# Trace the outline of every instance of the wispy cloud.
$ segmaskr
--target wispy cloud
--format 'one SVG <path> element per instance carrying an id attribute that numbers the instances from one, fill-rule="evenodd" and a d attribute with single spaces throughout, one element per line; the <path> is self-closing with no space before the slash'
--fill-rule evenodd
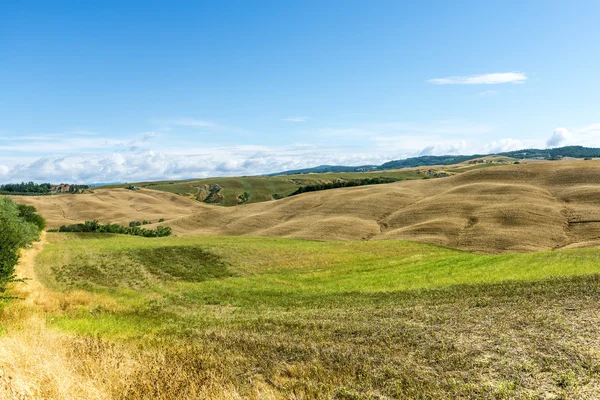
<path id="1" fill-rule="evenodd" d="M 429 83 L 440 85 L 458 84 L 463 85 L 495 84 L 514 83 L 523 83 L 528 79 L 525 73 L 515 72 L 508 72 L 506 73 L 497 73 L 462 76 L 454 76 L 443 78 L 437 78 L 428 80 Z"/>
<path id="2" fill-rule="evenodd" d="M 283 118 L 282 121 L 289 122 L 304 122 L 308 119 L 307 117 L 297 116 L 298 117 L 293 117 Z"/>

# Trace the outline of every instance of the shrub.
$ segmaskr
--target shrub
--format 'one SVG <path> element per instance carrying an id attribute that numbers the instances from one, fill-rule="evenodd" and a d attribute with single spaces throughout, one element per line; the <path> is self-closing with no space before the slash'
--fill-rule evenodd
<path id="1" fill-rule="evenodd" d="M 295 192 L 290 195 L 291 196 L 307 192 L 326 190 L 337 188 L 347 187 L 351 187 L 367 185 L 382 184 L 390 183 L 398 181 L 398 179 L 390 177 L 375 177 L 373 178 L 358 179 L 346 180 L 339 180 L 335 182 L 324 183 L 320 184 L 309 185 L 298 188 Z"/>
<path id="2" fill-rule="evenodd" d="M 82 224 L 63 225 L 58 230 L 58 232 L 69 232 L 92 233 L 104 233 L 123 234 L 147 237 L 162 237 L 171 235 L 172 231 L 170 227 L 159 226 L 154 230 L 139 227 L 144 223 L 137 221 L 133 221 L 129 223 L 129 226 L 124 226 L 117 224 L 109 224 L 103 225 L 94 219 L 93 221 L 86 221 Z"/>
<path id="3" fill-rule="evenodd" d="M 45 227 L 46 223 L 42 217 L 35 213 L 35 208 L 31 206 L 21 206 L 14 203 L 11 199 L 5 198 L 0 198 L 0 292 L 4 292 L 6 283 L 14 280 L 14 268 L 18 261 L 19 257 L 19 249 L 31 243 L 39 238 L 40 231 Z"/>

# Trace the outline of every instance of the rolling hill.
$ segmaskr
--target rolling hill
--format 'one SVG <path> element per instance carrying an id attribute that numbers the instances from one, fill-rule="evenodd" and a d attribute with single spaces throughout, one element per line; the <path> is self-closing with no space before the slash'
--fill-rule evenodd
<path id="1" fill-rule="evenodd" d="M 137 221 L 146 220 L 156 222 L 160 219 L 171 220 L 198 212 L 211 207 L 201 203 L 172 194 L 158 191 L 143 190 L 136 192 L 124 189 L 112 189 L 108 190 L 96 190 L 90 194 L 39 196 L 34 197 L 16 196 L 12 197 L 16 202 L 35 206 L 40 214 L 46 218 L 49 228 L 57 228 L 61 225 L 78 223 L 87 220 L 97 220 L 103 223 L 118 223 L 126 225 L 131 221 Z"/>
<path id="2" fill-rule="evenodd" d="M 125 188 L 132 185 L 141 188 L 171 193 L 210 204 L 226 206 L 236 206 L 243 203 L 256 203 L 286 197 L 295 192 L 298 188 L 319 183 L 332 183 L 339 179 L 352 180 L 379 177 L 387 177 L 401 180 L 410 179 L 422 179 L 426 176 L 414 170 L 403 170 L 401 171 L 389 171 L 373 173 L 363 172 L 309 174 L 305 175 L 269 176 L 227 177 L 198 179 L 194 180 L 146 182 L 130 184 L 109 185 L 103 188 Z M 247 200 L 242 200 L 241 196 L 245 193 L 249 194 Z M 211 192 L 215 192 L 216 196 L 211 196 Z"/>
<path id="3" fill-rule="evenodd" d="M 366 187 L 340 189 L 301 195 L 271 203 L 256 204 L 226 209 L 207 209 L 169 223 L 177 234 L 196 235 L 245 235 L 276 236 L 323 240 L 380 239 L 400 239 L 430 243 L 479 252 L 513 252 L 546 250 L 591 244 L 600 238 L 600 161 L 566 161 L 536 163 L 475 170 L 443 179 L 404 182 Z"/>
<path id="4" fill-rule="evenodd" d="M 401 239 L 441 245 L 478 252 L 513 252 L 547 250 L 596 244 L 600 236 L 600 160 L 572 161 L 544 162 L 477 169 L 441 179 L 405 181 L 390 184 L 338 189 L 304 194 L 275 201 L 226 208 L 204 204 L 178 196 L 151 190 L 129 191 L 122 189 L 103 189 L 92 195 L 62 196 L 16 199 L 36 206 L 49 221 L 49 227 L 95 218 L 103 222 L 124 222 L 143 218 L 154 222 L 163 217 L 176 235 L 233 235 L 272 236 L 321 240 Z"/>

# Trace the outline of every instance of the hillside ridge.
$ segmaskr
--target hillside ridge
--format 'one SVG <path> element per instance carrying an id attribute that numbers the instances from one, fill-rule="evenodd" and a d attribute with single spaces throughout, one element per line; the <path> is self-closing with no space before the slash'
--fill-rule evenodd
<path id="1" fill-rule="evenodd" d="M 156 223 L 160 217 L 166 220 L 160 224 L 171 226 L 175 235 L 239 235 L 284 237 L 317 240 L 369 240 L 398 239 L 428 243 L 483 253 L 539 251 L 595 245 L 600 239 L 600 160 L 564 160 L 555 162 L 540 162 L 475 169 L 441 179 L 408 180 L 387 184 L 343 188 L 301 194 L 279 200 L 228 207 L 206 204 L 172 194 L 146 189 L 134 192 L 123 189 L 101 189 L 92 194 L 20 198 L 16 200 L 34 205 L 48 219 L 49 227 L 91 219 L 126 224 L 132 220 L 146 219 Z"/>
<path id="2" fill-rule="evenodd" d="M 538 149 L 532 148 L 513 151 L 495 153 L 462 155 L 442 155 L 438 156 L 430 155 L 423 155 L 396 160 L 389 161 L 379 165 L 348 166 L 334 165 L 325 165 L 314 167 L 280 172 L 269 174 L 266 176 L 335 172 L 350 172 L 383 171 L 393 169 L 410 168 L 439 165 L 447 165 L 456 164 L 479 158 L 493 156 L 501 156 L 519 159 L 558 159 L 564 157 L 575 158 L 600 157 L 600 148 L 589 148 L 581 146 L 566 146 L 557 148 L 543 149 Z"/>

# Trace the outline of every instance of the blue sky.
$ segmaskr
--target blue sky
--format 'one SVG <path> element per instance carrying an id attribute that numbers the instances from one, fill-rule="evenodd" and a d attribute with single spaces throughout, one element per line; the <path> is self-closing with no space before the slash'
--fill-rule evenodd
<path id="1" fill-rule="evenodd" d="M 232 175 L 251 175 L 322 164 L 361 165 L 422 154 L 475 153 L 572 144 L 600 147 L 600 1 L 434 1 L 430 2 L 374 1 L 106 1 L 98 2 L 1 0 L 0 5 L 0 183 L 14 180 L 97 182 Z"/>

